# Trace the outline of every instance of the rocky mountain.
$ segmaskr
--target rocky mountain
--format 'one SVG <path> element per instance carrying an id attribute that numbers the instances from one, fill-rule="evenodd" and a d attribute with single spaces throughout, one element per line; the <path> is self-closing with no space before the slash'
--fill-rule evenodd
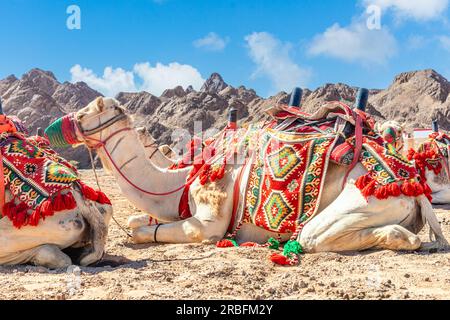
<path id="1" fill-rule="evenodd" d="M 420 71 L 410 72 L 403 73 L 395 77 L 393 83 L 386 89 L 369 98 L 369 102 L 382 114 L 385 119 L 393 119 L 402 122 L 410 130 L 414 128 L 430 128 L 433 119 L 437 119 L 441 129 L 450 130 L 450 84 L 448 80 L 432 69 Z"/>
<path id="2" fill-rule="evenodd" d="M 33 69 L 24 75 L 19 79 L 12 75 L 0 81 L 0 96 L 2 97 L 4 110 L 6 114 L 18 116 L 25 124 L 31 133 L 35 133 L 38 127 L 46 128 L 51 122 L 67 113 L 77 110 L 85 106 L 92 100 L 101 95 L 100 93 L 90 88 L 84 83 L 79 83 L 73 84 L 68 82 L 62 83 L 58 82 L 53 73 L 37 69 Z M 86 167 L 89 163 L 89 159 L 82 147 L 78 149 L 59 150 L 65 157 L 79 161 L 81 166 Z"/>
<path id="3" fill-rule="evenodd" d="M 269 106 L 279 102 L 287 103 L 289 95 L 283 92 L 265 99 L 257 95 L 255 91 L 242 86 L 236 88 L 227 84 L 219 74 L 213 73 L 198 92 L 191 87 L 185 89 L 179 86 L 165 90 L 161 96 L 157 97 L 147 92 L 119 93 L 116 97 L 130 113 L 134 115 L 138 125 L 144 125 L 160 143 L 169 143 L 173 142 L 172 133 L 181 128 L 194 132 L 194 123 L 202 125 L 195 129 L 205 131 L 211 128 L 221 129 L 226 125 L 229 108 L 234 107 L 238 109 L 241 122 L 258 121 L 266 117 L 263 111 Z M 370 90 L 368 111 L 379 120 L 394 119 L 404 122 L 408 129 L 416 127 L 430 127 L 431 120 L 436 118 L 443 129 L 450 130 L 450 83 L 433 69 L 403 73 L 396 77 L 390 87 L 384 90 Z M 60 83 L 51 72 L 33 69 L 19 79 L 14 76 L 10 76 L 0 81 L 0 95 L 3 99 L 5 112 L 19 116 L 33 133 L 39 127 L 46 127 L 50 122 L 66 113 L 75 111 L 85 106 L 101 94 L 90 88 L 84 83 Z M 328 101 L 342 100 L 350 104 L 354 102 L 357 88 L 340 83 L 336 84 L 326 84 L 312 91 L 304 88 L 303 110 L 313 112 L 321 105 Z M 79 161 L 82 167 L 88 166 L 88 158 L 85 151 L 76 149 L 63 152 L 64 156 Z"/>

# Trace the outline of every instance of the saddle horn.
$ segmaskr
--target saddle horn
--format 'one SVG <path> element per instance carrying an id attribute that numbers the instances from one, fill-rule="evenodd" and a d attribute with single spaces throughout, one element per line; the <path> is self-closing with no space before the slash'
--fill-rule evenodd
<path id="1" fill-rule="evenodd" d="M 294 88 L 291 94 L 289 102 L 289 106 L 300 108 L 302 100 L 303 91 L 301 88 L 297 87 L 295 88 Z"/>
<path id="2" fill-rule="evenodd" d="M 369 90 L 365 88 L 360 88 L 358 91 L 355 103 L 355 108 L 361 111 L 365 112 L 367 107 L 369 94 Z"/>
<path id="3" fill-rule="evenodd" d="M 433 120 L 432 123 L 432 128 L 433 132 L 438 133 L 439 131 L 439 127 L 438 122 L 437 120 Z"/>
<path id="4" fill-rule="evenodd" d="M 229 112 L 228 124 L 228 128 L 231 129 L 236 129 L 237 127 L 238 116 L 238 112 L 237 108 L 233 107 L 232 107 Z"/>
<path id="5" fill-rule="evenodd" d="M 42 128 L 40 127 L 38 127 L 36 131 L 36 135 L 39 136 L 41 136 L 41 138 L 44 134 L 44 132 Z"/>

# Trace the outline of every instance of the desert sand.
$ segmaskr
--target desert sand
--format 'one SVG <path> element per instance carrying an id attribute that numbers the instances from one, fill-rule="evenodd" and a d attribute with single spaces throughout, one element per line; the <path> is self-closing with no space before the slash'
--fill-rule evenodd
<path id="1" fill-rule="evenodd" d="M 117 225 L 111 221 L 106 259 L 116 264 L 99 267 L 72 267 L 67 270 L 48 270 L 42 267 L 28 266 L 0 267 L 0 299 L 207 299 L 293 299 L 297 300 L 312 299 L 450 299 L 450 251 L 440 252 L 419 251 L 415 252 L 370 251 L 344 254 L 327 253 L 302 255 L 299 267 L 279 267 L 269 261 L 270 250 L 262 248 L 243 248 L 219 249 L 212 245 L 195 244 L 181 245 L 134 245 Z M 121 194 L 113 179 L 100 170 L 99 175 L 102 188 L 112 200 L 117 220 L 124 225 L 131 214 L 140 213 Z M 450 208 L 441 207 L 435 209 L 446 236 L 450 240 Z M 92 171 L 82 171 L 83 180 L 92 186 L 96 186 Z M 423 241 L 428 241 L 427 228 L 421 234 Z"/>

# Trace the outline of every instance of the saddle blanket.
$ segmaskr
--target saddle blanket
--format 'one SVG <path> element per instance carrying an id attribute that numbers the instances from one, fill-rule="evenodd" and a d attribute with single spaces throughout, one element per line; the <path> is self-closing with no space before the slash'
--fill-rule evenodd
<path id="1" fill-rule="evenodd" d="M 106 195 L 81 183 L 76 169 L 69 162 L 57 155 L 57 153 L 48 147 L 45 139 L 37 137 L 28 137 L 21 133 L 1 133 L 0 138 L 0 148 L 2 161 L 4 186 L 13 195 L 13 200 L 3 206 L 2 211 L 2 216 L 7 216 L 18 229 L 25 225 L 36 226 L 40 220 L 52 215 L 58 211 L 74 209 L 76 204 L 72 194 L 63 191 L 71 189 L 76 183 L 79 187 L 81 192 L 87 198 L 102 203 L 110 203 Z"/>

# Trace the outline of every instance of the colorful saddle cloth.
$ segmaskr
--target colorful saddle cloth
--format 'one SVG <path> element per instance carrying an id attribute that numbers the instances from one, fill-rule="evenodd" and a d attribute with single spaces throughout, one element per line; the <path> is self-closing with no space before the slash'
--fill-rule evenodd
<path id="1" fill-rule="evenodd" d="M 72 194 L 64 191 L 69 190 L 76 184 L 86 198 L 102 203 L 110 203 L 107 196 L 81 183 L 76 169 L 67 161 L 59 156 L 48 146 L 48 142 L 42 137 L 28 137 L 19 132 L 11 133 L 5 132 L 0 135 L 0 146 L 2 161 L 4 186 L 10 191 L 14 198 L 2 207 L 2 216 L 6 216 L 13 222 L 14 226 L 19 228 L 26 225 L 36 226 L 40 220 L 52 215 L 56 212 L 75 208 L 76 204 Z"/>
<path id="2" fill-rule="evenodd" d="M 266 129 L 260 138 L 251 166 L 245 201 L 244 223 L 250 223 L 269 231 L 283 234 L 294 233 L 299 223 L 304 222 L 316 214 L 320 200 L 331 150 L 335 141 L 333 137 L 320 134 L 314 134 L 302 135 L 278 132 L 272 129 Z"/>

